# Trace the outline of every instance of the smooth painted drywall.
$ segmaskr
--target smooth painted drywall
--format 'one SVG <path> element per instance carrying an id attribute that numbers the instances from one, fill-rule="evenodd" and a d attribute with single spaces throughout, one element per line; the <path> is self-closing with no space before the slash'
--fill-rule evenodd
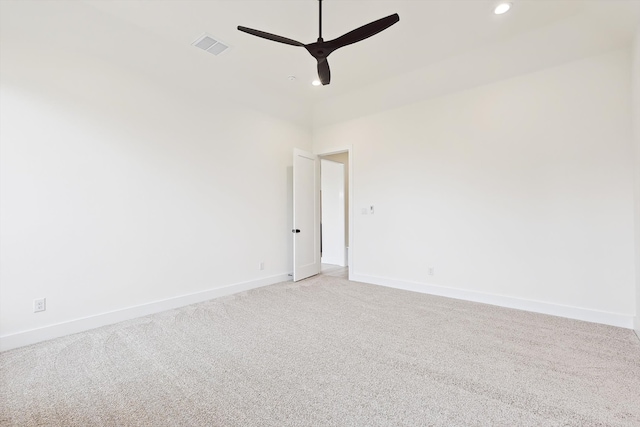
<path id="1" fill-rule="evenodd" d="M 324 159 L 320 159 L 321 181 L 321 236 L 322 242 L 321 263 L 346 266 L 345 221 L 346 217 L 345 212 L 345 178 L 344 165 L 340 163 Z"/>
<path id="2" fill-rule="evenodd" d="M 523 32 L 465 52 L 446 56 L 405 73 L 394 75 L 371 86 L 357 87 L 351 91 L 324 98 L 314 105 L 313 120 L 315 128 L 355 119 L 405 105 L 492 83 L 592 56 L 627 47 L 632 36 L 626 29 L 637 14 L 636 2 L 608 1 L 592 1 L 583 13 L 567 17 L 529 31 Z M 507 14 L 496 18 L 508 22 L 511 17 Z M 517 8 L 509 13 L 522 13 L 523 9 Z M 407 49 L 404 55 L 416 55 L 416 53 Z M 431 54 L 429 47 L 425 45 L 425 55 Z M 404 19 L 400 25 L 408 25 Z"/>
<path id="3" fill-rule="evenodd" d="M 102 61 L 97 56 L 81 55 L 44 44 L 40 49 L 4 49 L 0 82 L 0 171 L 0 257 L 0 336 L 4 336 L 134 306 L 287 273 L 291 271 L 291 181 L 292 147 L 311 149 L 310 131 L 274 117 L 213 98 L 207 99 L 172 88 L 170 82 L 156 82 L 132 70 Z M 47 311 L 34 314 L 32 308 L 34 298 L 47 298 Z M 259 270 L 259 262 L 264 261 L 265 269 Z"/>
<path id="4" fill-rule="evenodd" d="M 635 329 L 640 338 L 640 27 L 636 33 L 632 49 L 633 64 L 632 67 L 633 101 L 633 120 L 635 143 L 635 172 L 636 176 L 635 211 L 635 224 L 636 252 L 635 256 L 636 266 L 636 306 Z"/>
<path id="5" fill-rule="evenodd" d="M 322 156 L 322 158 L 343 164 L 344 166 L 345 194 L 345 246 L 349 247 L 349 179 L 349 152 L 344 152 L 342 153 L 332 154 L 330 155 Z"/>
<path id="6" fill-rule="evenodd" d="M 439 286 L 614 314 L 631 319 L 634 315 L 633 152 L 631 129 L 631 56 L 628 48 L 491 84 L 314 130 L 314 152 L 321 152 L 335 145 L 353 143 L 354 275 Z M 376 205 L 375 215 L 359 215 L 362 207 Z M 428 266 L 434 267 L 434 276 L 428 276 Z"/>

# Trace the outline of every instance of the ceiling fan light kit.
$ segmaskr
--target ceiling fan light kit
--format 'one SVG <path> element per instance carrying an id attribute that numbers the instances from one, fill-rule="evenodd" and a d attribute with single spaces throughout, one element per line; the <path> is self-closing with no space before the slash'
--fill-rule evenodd
<path id="1" fill-rule="evenodd" d="M 270 40 L 294 46 L 303 47 L 317 60 L 317 67 L 319 80 L 324 86 L 330 83 L 331 75 L 327 57 L 334 51 L 342 47 L 361 41 L 374 35 L 386 29 L 399 21 L 399 15 L 396 13 L 372 22 L 349 32 L 333 40 L 324 41 L 322 37 L 322 0 L 319 0 L 319 36 L 316 42 L 308 44 L 304 44 L 294 40 L 265 32 L 241 26 L 236 27 L 241 31 L 256 36 Z"/>
<path id="2" fill-rule="evenodd" d="M 501 15 L 507 12 L 511 9 L 512 5 L 510 2 L 505 2 L 499 4 L 495 7 L 494 12 L 497 15 Z"/>

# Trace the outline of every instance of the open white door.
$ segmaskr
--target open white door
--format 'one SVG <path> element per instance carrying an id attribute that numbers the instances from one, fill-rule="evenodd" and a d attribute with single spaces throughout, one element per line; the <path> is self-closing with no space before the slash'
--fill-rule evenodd
<path id="1" fill-rule="evenodd" d="M 294 149 L 293 158 L 293 269 L 293 280 L 298 281 L 320 273 L 320 169 L 318 157 L 302 150 Z"/>

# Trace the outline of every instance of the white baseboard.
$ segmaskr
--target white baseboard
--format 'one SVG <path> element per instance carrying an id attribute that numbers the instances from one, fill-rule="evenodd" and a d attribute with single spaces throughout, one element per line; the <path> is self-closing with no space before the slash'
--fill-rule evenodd
<path id="1" fill-rule="evenodd" d="M 4 351 L 96 328 L 188 305 L 277 283 L 291 280 L 288 273 L 282 274 L 212 289 L 204 291 L 152 302 L 140 305 L 68 321 L 39 328 L 7 335 L 0 337 L 0 351 Z"/>
<path id="2" fill-rule="evenodd" d="M 466 290 L 444 287 L 436 285 L 398 280 L 381 277 L 353 274 L 349 280 L 434 295 L 516 309 L 561 317 L 614 326 L 630 329 L 634 328 L 634 316 L 608 312 L 536 301 Z"/>

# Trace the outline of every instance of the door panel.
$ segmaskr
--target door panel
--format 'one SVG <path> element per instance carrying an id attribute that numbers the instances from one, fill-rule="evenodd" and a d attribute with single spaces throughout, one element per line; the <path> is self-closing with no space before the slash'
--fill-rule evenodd
<path id="1" fill-rule="evenodd" d="M 319 162 L 317 156 L 294 148 L 293 159 L 293 248 L 294 257 L 293 264 L 293 280 L 297 281 L 318 274 L 320 270 L 320 200 L 319 195 L 320 189 Z"/>

